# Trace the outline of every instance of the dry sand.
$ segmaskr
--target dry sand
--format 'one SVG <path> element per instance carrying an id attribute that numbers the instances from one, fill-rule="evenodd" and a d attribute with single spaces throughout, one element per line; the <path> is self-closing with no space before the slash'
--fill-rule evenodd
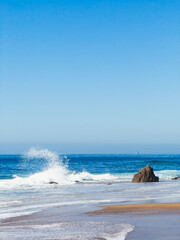
<path id="1" fill-rule="evenodd" d="M 151 212 L 151 213 L 160 211 L 165 212 L 171 212 L 180 213 L 180 203 L 156 203 L 152 204 L 139 204 L 121 205 L 114 205 L 102 206 L 102 209 L 100 209 L 96 211 L 93 212 L 93 214 L 108 214 L 121 213 L 140 212 Z"/>

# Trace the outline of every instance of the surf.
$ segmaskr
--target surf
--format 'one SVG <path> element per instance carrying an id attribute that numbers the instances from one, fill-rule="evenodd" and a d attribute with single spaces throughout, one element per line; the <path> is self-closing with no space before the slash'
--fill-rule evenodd
<path id="1" fill-rule="evenodd" d="M 112 181 L 118 178 L 108 173 L 102 174 L 92 174 L 86 171 L 80 172 L 70 171 L 68 168 L 68 158 L 64 162 L 64 158 L 60 156 L 56 153 L 48 150 L 49 149 L 42 149 L 32 148 L 23 156 L 24 162 L 24 166 L 29 167 L 33 163 L 36 167 L 36 165 L 40 166 L 41 170 L 27 176 L 13 175 L 13 179 L 3 180 L 0 181 L 0 188 L 5 189 L 33 187 L 48 187 L 52 184 L 56 184 L 59 186 L 67 185 L 71 185 L 82 182 L 99 181 Z"/>

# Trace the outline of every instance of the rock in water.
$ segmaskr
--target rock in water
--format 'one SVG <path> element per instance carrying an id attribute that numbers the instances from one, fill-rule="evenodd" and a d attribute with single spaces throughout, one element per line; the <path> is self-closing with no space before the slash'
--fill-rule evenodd
<path id="1" fill-rule="evenodd" d="M 139 170 L 139 172 L 135 174 L 132 180 L 133 183 L 144 182 L 157 182 L 159 181 L 159 177 L 156 177 L 153 171 L 153 168 L 150 167 L 150 165 L 148 165 L 144 168 Z"/>
<path id="2" fill-rule="evenodd" d="M 58 184 L 58 182 L 50 181 L 49 184 Z"/>
<path id="3" fill-rule="evenodd" d="M 180 177 L 175 177 L 173 178 L 171 179 L 173 180 L 180 180 Z"/>

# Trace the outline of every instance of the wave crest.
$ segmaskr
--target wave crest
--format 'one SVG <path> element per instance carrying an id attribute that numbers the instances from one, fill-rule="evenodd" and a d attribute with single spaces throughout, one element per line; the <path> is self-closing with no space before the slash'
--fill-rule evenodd
<path id="1" fill-rule="evenodd" d="M 59 185 L 69 185 L 74 184 L 78 182 L 93 181 L 105 181 L 116 180 L 117 178 L 108 173 L 106 174 L 92 174 L 88 172 L 84 171 L 79 173 L 75 172 L 68 171 L 68 165 L 63 163 L 63 159 L 54 152 L 52 152 L 47 149 L 41 149 L 31 148 L 25 155 L 26 162 L 28 161 L 35 160 L 35 165 L 37 160 L 41 162 L 43 166 L 41 171 L 35 173 L 25 177 L 16 176 L 12 179 L 4 180 L 0 181 L 0 188 L 3 189 L 15 188 L 30 187 L 40 187 L 49 185 L 50 187 L 49 183 L 56 183 Z"/>

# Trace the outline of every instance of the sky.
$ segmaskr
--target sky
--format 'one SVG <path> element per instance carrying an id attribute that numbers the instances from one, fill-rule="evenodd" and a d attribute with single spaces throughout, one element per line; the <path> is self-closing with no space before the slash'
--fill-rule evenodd
<path id="1" fill-rule="evenodd" d="M 22 152 L 27 148 L 32 146 L 49 147 L 59 152 L 76 153 L 132 153 L 138 148 L 145 152 L 180 152 L 180 13 L 180 2 L 176 0 L 78 0 L 26 0 L 2 0 L 0 4 L 0 153 Z"/>

